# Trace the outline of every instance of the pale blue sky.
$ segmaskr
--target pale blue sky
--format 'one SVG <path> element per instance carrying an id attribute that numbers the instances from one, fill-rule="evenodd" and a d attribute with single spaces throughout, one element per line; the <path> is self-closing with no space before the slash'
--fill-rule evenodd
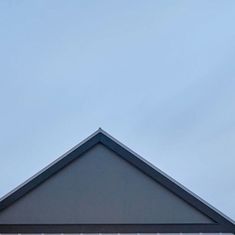
<path id="1" fill-rule="evenodd" d="M 148 160 L 229 216 L 235 220 L 235 108 L 235 0 L 159 1 L 155 0 L 79 1 L 50 1 L 1 0 L 0 5 L 0 105 L 1 109 L 0 124 L 0 195 L 2 196 L 79 142 L 101 126 L 105 130 Z"/>

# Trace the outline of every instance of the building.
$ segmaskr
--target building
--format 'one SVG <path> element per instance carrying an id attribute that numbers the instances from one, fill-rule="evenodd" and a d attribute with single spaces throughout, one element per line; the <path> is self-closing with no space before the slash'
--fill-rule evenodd
<path id="1" fill-rule="evenodd" d="M 0 234 L 9 233 L 13 234 L 36 233 L 58 233 L 62 234 L 71 233 L 170 233 L 235 233 L 235 226 L 232 220 L 223 215 L 191 192 L 156 168 L 102 130 L 99 130 L 44 169 L 0 200 Z"/>

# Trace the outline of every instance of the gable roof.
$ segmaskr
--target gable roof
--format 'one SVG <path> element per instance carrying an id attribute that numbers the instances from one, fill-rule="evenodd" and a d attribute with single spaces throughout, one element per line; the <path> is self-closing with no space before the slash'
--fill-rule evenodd
<path id="1" fill-rule="evenodd" d="M 45 232 L 104 232 L 140 232 L 211 232 L 226 232 L 235 233 L 235 227 L 233 221 L 214 208 L 164 173 L 118 141 L 101 129 L 96 132 L 59 158 L 51 164 L 1 199 L 0 204 L 0 213 L 12 205 L 19 199 L 26 195 L 31 191 L 36 188 L 55 174 L 60 171 L 93 147 L 98 144 L 102 144 L 123 159 L 152 179 L 183 200 L 209 218 L 214 222 L 212 223 L 200 223 L 196 224 L 192 223 L 182 224 L 183 223 L 165 224 L 92 224 L 42 224 L 28 225 L 16 224 L 13 222 L 9 224 L 0 224 L 0 233 L 4 233 Z"/>

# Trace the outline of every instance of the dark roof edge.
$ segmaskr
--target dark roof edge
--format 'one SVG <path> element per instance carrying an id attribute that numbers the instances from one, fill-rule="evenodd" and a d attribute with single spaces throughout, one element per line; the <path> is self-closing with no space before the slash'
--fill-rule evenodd
<path id="1" fill-rule="evenodd" d="M 231 232 L 235 231 L 234 221 L 226 216 L 193 193 L 150 163 L 148 162 L 133 151 L 121 143 L 106 132 L 99 128 L 99 129 L 83 141 L 64 154 L 56 160 L 43 169 L 12 191 L 0 199 L 0 212 L 30 191 L 42 183 L 47 179 L 60 170 L 69 164 L 83 154 L 83 153 L 91 148 L 98 143 L 101 143 L 116 153 L 124 159 L 139 169 L 144 173 L 149 176 L 162 185 L 191 205 L 213 220 L 218 224 L 226 226 L 226 232 L 228 228 L 228 226 L 231 227 Z"/>
<path id="2" fill-rule="evenodd" d="M 216 224 L 22 224 L 24 225 L 15 224 L 13 225 L 0 225 L 0 229 L 1 233 L 8 233 L 13 234 L 17 232 L 23 234 L 27 233 L 31 234 L 42 233 L 50 233 L 54 234 L 69 233 L 69 234 L 76 233 L 91 233 L 95 234 L 100 233 L 126 233 L 135 233 L 139 234 L 144 233 L 188 233 L 192 234 L 193 233 L 235 233 L 235 230 L 232 231 L 230 227 L 223 226 Z"/>
<path id="3" fill-rule="evenodd" d="M 204 200 L 194 193 L 189 190 L 184 186 L 172 178 L 155 166 L 126 146 L 113 137 L 105 131 L 101 130 L 103 134 L 101 141 L 104 145 L 108 147 L 126 160 L 131 163 L 136 167 L 172 192 L 204 214 L 209 217 L 217 223 L 226 224 L 231 225 L 235 227 L 235 224 L 233 220 L 212 206 Z"/>
<path id="4" fill-rule="evenodd" d="M 54 165 L 61 161 L 65 158 L 70 154 L 75 151 L 81 146 L 94 137 L 99 133 L 100 133 L 101 128 L 100 128 L 92 134 L 76 145 L 72 148 L 56 159 L 45 167 L 35 174 L 21 184 L 19 185 L 8 193 L 2 197 L 0 199 L 0 212 L 1 210 L 1 205 L 2 201 L 3 201 L 7 198 L 13 194 L 21 188 L 28 184 L 31 181 L 38 177 L 40 175 L 45 173 L 43 172 L 45 172 Z"/>

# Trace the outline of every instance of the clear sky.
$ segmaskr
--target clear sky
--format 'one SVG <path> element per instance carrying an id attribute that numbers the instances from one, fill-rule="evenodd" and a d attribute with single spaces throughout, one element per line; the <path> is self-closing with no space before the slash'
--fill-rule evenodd
<path id="1" fill-rule="evenodd" d="M 72 147 L 100 127 L 115 137 L 230 217 L 235 219 L 235 40 L 235 0 L 160 1 L 154 0 L 96 0 L 66 0 L 62 1 L 44 0 L 33 1 L 17 0 L 1 0 L 0 5 L 0 182 L 0 195 L 2 196 Z"/>

